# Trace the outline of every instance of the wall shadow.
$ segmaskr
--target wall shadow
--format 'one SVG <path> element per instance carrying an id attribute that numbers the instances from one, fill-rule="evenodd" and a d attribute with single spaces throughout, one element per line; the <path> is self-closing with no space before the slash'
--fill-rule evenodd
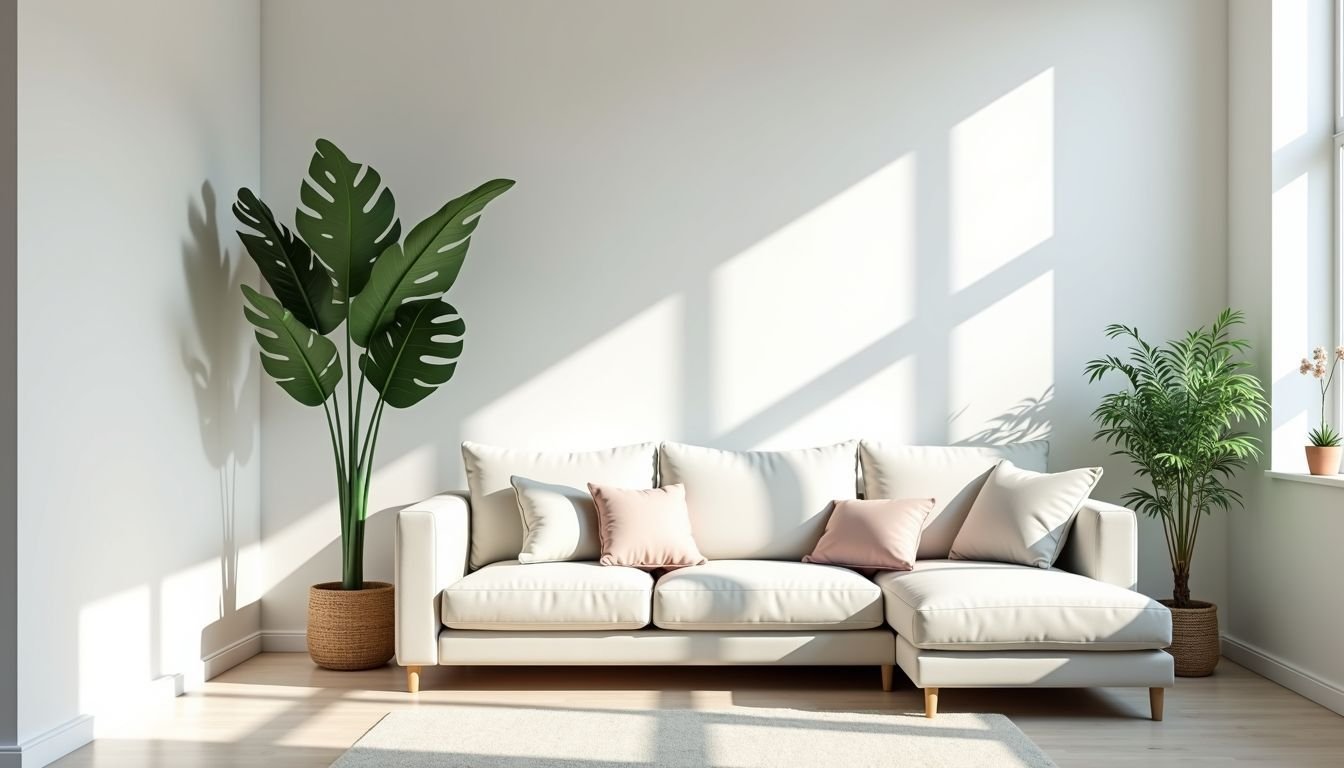
<path id="1" fill-rule="evenodd" d="M 242 262 L 221 245 L 217 197 L 209 180 L 202 183 L 200 206 L 193 201 L 188 208 L 188 238 L 182 245 L 182 266 L 192 312 L 190 329 L 184 329 L 180 342 L 182 363 L 191 385 L 198 414 L 197 424 L 204 456 L 218 474 L 219 486 L 218 513 L 220 542 L 219 563 L 220 599 L 218 620 L 202 628 L 200 646 L 202 660 L 260 628 L 260 606 L 255 600 L 240 605 L 237 482 L 238 467 L 251 461 L 260 415 L 253 395 L 258 364 L 253 353 L 240 358 L 237 340 L 239 333 L 237 287 L 242 278 Z"/>

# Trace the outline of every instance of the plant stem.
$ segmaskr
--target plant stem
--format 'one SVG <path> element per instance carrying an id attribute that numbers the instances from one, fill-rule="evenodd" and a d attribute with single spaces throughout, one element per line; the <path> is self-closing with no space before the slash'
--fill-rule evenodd
<path id="1" fill-rule="evenodd" d="M 1174 607 L 1183 608 L 1191 607 L 1190 592 L 1189 587 L 1190 565 L 1189 559 L 1178 562 L 1173 562 L 1173 579 L 1174 583 L 1173 596 Z"/>

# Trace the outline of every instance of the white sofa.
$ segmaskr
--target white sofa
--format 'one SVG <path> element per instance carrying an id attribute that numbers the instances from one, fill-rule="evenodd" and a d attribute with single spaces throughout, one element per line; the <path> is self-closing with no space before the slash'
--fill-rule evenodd
<path id="1" fill-rule="evenodd" d="M 889 691 L 895 664 L 925 693 L 926 715 L 934 717 L 942 688 L 1136 686 L 1149 688 L 1153 719 L 1162 719 L 1162 691 L 1173 684 L 1170 613 L 1136 591 L 1136 520 L 1131 510 L 1091 500 L 1078 510 L 1055 568 L 947 559 L 952 540 L 990 469 L 1003 457 L 1030 469 L 1046 470 L 1045 443 L 979 448 L 886 446 L 865 441 L 802 451 L 736 453 L 665 443 L 578 454 L 539 454 L 464 445 L 470 491 L 443 493 L 399 511 L 395 537 L 396 659 L 407 670 L 409 691 L 418 691 L 421 667 L 435 665 L 874 665 Z M 581 488 L 589 481 L 654 487 L 659 483 L 684 482 L 696 541 L 709 564 L 658 574 L 588 562 L 520 563 L 515 559 L 524 533 L 508 478 L 513 474 Z M 840 567 L 801 563 L 823 530 L 831 500 L 862 495 L 876 497 L 933 497 L 939 501 L 925 528 L 915 569 L 868 577 Z"/>

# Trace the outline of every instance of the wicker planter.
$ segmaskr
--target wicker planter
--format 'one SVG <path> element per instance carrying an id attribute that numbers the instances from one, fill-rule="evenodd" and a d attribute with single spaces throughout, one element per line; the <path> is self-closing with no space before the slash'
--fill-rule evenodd
<path id="1" fill-rule="evenodd" d="M 307 642 L 310 658 L 319 666 L 334 670 L 361 670 L 379 667 L 387 663 L 394 655 L 394 585 L 381 582 L 364 582 L 364 588 L 359 590 L 342 590 L 340 582 L 330 582 L 311 586 L 308 613 Z"/>
<path id="2" fill-rule="evenodd" d="M 1175 675 L 1183 677 L 1205 677 L 1213 673 L 1220 659 L 1220 640 L 1216 605 L 1193 600 L 1190 608 L 1174 608 L 1171 600 L 1160 600 L 1162 604 L 1167 606 L 1172 613 L 1173 631 L 1172 645 L 1167 650 L 1175 658 Z"/>
<path id="3" fill-rule="evenodd" d="M 1310 475 L 1338 475 L 1341 467 L 1341 458 L 1344 453 L 1344 447 L 1336 446 L 1306 446 L 1305 451 Z"/>

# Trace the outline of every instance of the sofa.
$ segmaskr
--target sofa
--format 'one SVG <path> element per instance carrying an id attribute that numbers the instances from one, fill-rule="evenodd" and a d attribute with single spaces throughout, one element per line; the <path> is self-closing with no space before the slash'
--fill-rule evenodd
<path id="1" fill-rule="evenodd" d="M 646 444 L 579 453 L 526 452 L 465 443 L 463 449 L 469 491 L 442 493 L 398 511 L 395 532 L 396 661 L 406 669 L 408 690 L 418 692 L 421 668 L 434 665 L 866 665 L 880 668 L 883 690 L 891 690 L 896 665 L 924 693 L 926 717 L 935 717 L 943 688 L 1147 686 L 1153 720 L 1162 720 L 1163 691 L 1174 683 L 1170 612 L 1137 591 L 1137 525 L 1133 511 L 1100 501 L 1086 499 L 1058 535 L 1063 543 L 1051 568 L 949 558 L 951 546 L 989 473 L 1003 460 L 1044 473 L 1049 447 L 1041 441 L 1002 446 L 908 446 L 856 441 L 807 450 L 731 452 L 674 443 Z M 641 489 L 683 483 L 694 538 L 708 563 L 659 573 L 587 561 L 518 562 L 525 531 L 511 479 L 519 477 L 581 489 L 591 481 Z M 863 498 L 930 497 L 936 504 L 923 526 L 913 570 L 864 574 L 851 569 L 801 562 L 822 535 L 833 500 Z"/>

